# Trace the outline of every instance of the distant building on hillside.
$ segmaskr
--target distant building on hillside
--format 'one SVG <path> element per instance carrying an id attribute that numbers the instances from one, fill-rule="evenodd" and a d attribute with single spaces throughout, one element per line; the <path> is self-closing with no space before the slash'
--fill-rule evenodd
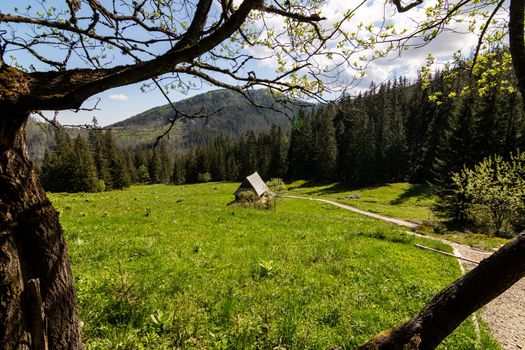
<path id="1" fill-rule="evenodd" d="M 264 201 L 264 194 L 271 194 L 266 184 L 257 172 L 254 173 L 246 177 L 234 194 L 236 199 L 236 201 L 243 200 L 241 193 L 247 193 L 257 197 L 260 201 Z"/>

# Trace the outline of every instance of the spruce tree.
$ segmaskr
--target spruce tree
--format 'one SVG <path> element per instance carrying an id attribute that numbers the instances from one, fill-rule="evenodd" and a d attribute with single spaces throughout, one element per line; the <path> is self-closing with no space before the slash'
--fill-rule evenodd
<path id="1" fill-rule="evenodd" d="M 71 138 L 64 129 L 57 129 L 55 132 L 55 143 L 51 151 L 45 153 L 44 162 L 41 169 L 41 178 L 43 186 L 47 191 L 56 192 L 75 192 L 74 183 L 76 175 L 76 156 L 73 144 Z"/>
<path id="2" fill-rule="evenodd" d="M 176 185 L 185 183 L 186 181 L 184 171 L 185 173 L 184 164 L 184 159 L 181 155 L 177 155 L 174 160 L 173 165 L 173 170 L 171 179 L 171 183 L 176 184 Z"/>
<path id="3" fill-rule="evenodd" d="M 89 129 L 88 134 L 88 144 L 93 156 L 97 172 L 98 179 L 104 181 L 104 186 L 108 189 L 113 188 L 112 179 L 109 168 L 109 162 L 107 157 L 107 153 L 105 147 L 105 143 L 103 131 L 98 125 L 96 118 L 93 118 L 93 127 Z"/>
<path id="4" fill-rule="evenodd" d="M 301 111 L 299 115 L 292 120 L 292 128 L 288 153 L 288 179 L 311 179 L 311 169 L 312 143 L 313 140 L 311 118 L 304 115 L 304 111 Z"/>
<path id="5" fill-rule="evenodd" d="M 112 130 L 106 130 L 104 134 L 103 133 L 104 138 L 105 156 L 108 161 L 109 170 L 111 185 L 111 189 L 123 189 L 130 186 L 130 177 L 127 171 L 127 167 L 122 153 L 117 147 L 111 131 Z"/>
<path id="6" fill-rule="evenodd" d="M 198 181 L 198 173 L 195 148 L 194 149 L 187 152 L 184 158 L 184 166 L 185 182 L 188 183 L 197 183 Z"/>
<path id="7" fill-rule="evenodd" d="M 312 170 L 312 177 L 316 180 L 330 180 L 334 178 L 336 168 L 337 150 L 337 145 L 335 137 L 335 131 L 333 125 L 333 113 L 331 109 L 325 110 L 320 110 L 313 116 L 313 125 L 312 130 L 313 138 L 313 142 L 311 154 L 311 158 L 309 165 Z"/>
<path id="8" fill-rule="evenodd" d="M 281 178 L 282 179 L 286 177 L 287 171 L 287 150 L 288 146 L 286 140 L 286 138 L 280 126 L 272 125 L 270 132 L 270 145 L 271 149 L 270 166 L 270 172 L 269 177 Z"/>
<path id="9" fill-rule="evenodd" d="M 150 156 L 148 162 L 148 171 L 150 182 L 150 183 L 155 184 L 161 183 L 162 179 L 162 163 L 159 155 L 155 152 L 150 152 Z"/>
<path id="10" fill-rule="evenodd" d="M 470 166 L 473 162 L 473 155 L 477 141 L 476 142 L 477 124 L 475 106 L 475 94 L 471 92 L 462 97 L 461 101 L 455 111 L 450 115 L 447 127 L 444 132 L 437 150 L 433 165 L 433 169 L 434 179 L 433 183 L 438 197 L 434 209 L 439 216 L 446 218 L 453 224 L 457 225 L 466 223 L 466 212 L 467 204 L 464 197 L 457 191 L 457 187 L 452 180 L 452 174 L 460 171 L 465 166 Z"/>
<path id="11" fill-rule="evenodd" d="M 72 190 L 75 192 L 96 192 L 98 189 L 98 181 L 96 169 L 93 157 L 88 147 L 85 139 L 79 134 L 75 140 L 74 147 L 76 168 L 75 175 L 72 180 Z"/>
<path id="12" fill-rule="evenodd" d="M 150 178 L 148 168 L 145 164 L 142 164 L 138 167 L 137 172 L 137 181 L 140 183 L 148 183 L 151 181 Z"/>
<path id="13" fill-rule="evenodd" d="M 173 169 L 167 150 L 165 142 L 162 142 L 159 147 L 158 154 L 159 152 L 160 166 L 160 174 L 159 179 L 161 183 L 165 183 L 166 184 L 170 182 L 170 178 L 172 174 L 172 167 Z"/>

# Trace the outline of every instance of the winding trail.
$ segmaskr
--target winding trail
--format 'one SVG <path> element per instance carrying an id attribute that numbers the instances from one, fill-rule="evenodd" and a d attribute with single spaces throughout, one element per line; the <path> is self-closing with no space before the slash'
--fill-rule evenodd
<path id="1" fill-rule="evenodd" d="M 354 207 L 329 200 L 320 198 L 307 197 L 301 196 L 287 195 L 283 198 L 303 199 L 317 201 L 326 203 L 334 205 L 343 209 L 371 217 L 376 219 L 395 224 L 399 226 L 403 226 L 411 229 L 415 229 L 419 226 L 412 222 L 407 221 L 399 219 L 389 217 L 381 215 L 367 211 L 361 210 Z"/>
<path id="2" fill-rule="evenodd" d="M 492 335 L 501 346 L 503 350 L 525 350 L 525 278 L 518 282 L 504 293 L 481 309 L 481 315 L 483 320 L 489 327 Z M 477 265 L 460 259 L 465 258 L 477 261 L 481 261 L 489 256 L 494 252 L 486 252 L 440 238 L 418 234 L 412 230 L 406 233 L 424 238 L 442 242 L 451 246 L 459 264 L 462 274 L 474 268 Z M 363 210 L 327 199 L 292 195 L 287 195 L 283 198 L 310 200 L 322 202 L 336 206 L 340 208 L 400 226 L 416 230 L 419 224 L 403 220 L 389 217 Z M 478 344 L 480 341 L 480 336 L 479 323 L 475 313 L 472 318 L 478 337 Z"/>

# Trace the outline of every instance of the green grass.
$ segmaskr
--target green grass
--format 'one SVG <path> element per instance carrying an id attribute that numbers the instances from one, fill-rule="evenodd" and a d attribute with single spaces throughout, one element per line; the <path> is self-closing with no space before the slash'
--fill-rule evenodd
<path id="1" fill-rule="evenodd" d="M 407 220 L 417 222 L 434 219 L 431 209 L 430 209 L 435 199 L 431 193 L 428 185 L 422 184 L 396 183 L 386 184 L 360 189 L 348 188 L 341 184 L 332 184 L 318 185 L 303 181 L 297 181 L 289 185 L 290 194 L 295 194 L 326 198 L 336 200 L 341 203 L 348 204 L 360 209 L 388 216 Z M 357 195 L 361 198 L 349 198 L 350 195 Z"/>
<path id="2" fill-rule="evenodd" d="M 496 237 L 490 237 L 486 235 L 472 233 L 468 234 L 449 232 L 451 233 L 439 234 L 433 234 L 434 236 L 448 240 L 454 242 L 470 246 L 476 248 L 488 251 L 497 249 L 508 242 L 509 240 L 504 238 Z"/>
<path id="3" fill-rule="evenodd" d="M 360 209 L 395 218 L 399 218 L 424 225 L 417 229 L 419 233 L 433 236 L 484 250 L 493 250 L 508 242 L 508 238 L 490 237 L 484 234 L 453 232 L 435 233 L 431 226 L 436 224 L 441 226 L 440 232 L 446 228 L 439 224 L 440 220 L 433 214 L 431 208 L 435 200 L 435 196 L 431 194 L 430 185 L 420 184 L 398 183 L 386 184 L 360 189 L 351 189 L 342 184 L 317 184 L 304 181 L 296 181 L 288 185 L 289 194 L 308 196 L 331 199 L 341 203 L 350 205 Z M 359 198 L 348 198 L 352 195 L 359 195 Z"/>
<path id="4" fill-rule="evenodd" d="M 84 339 L 88 349 L 285 349 L 325 349 L 335 346 L 351 350 L 381 331 L 399 324 L 415 314 L 431 296 L 458 277 L 460 273 L 455 259 L 414 248 L 415 242 L 446 250 L 448 246 L 406 235 L 402 229 L 322 203 L 290 199 L 280 200 L 276 210 L 256 210 L 225 205 L 232 200 L 236 184 L 213 183 L 191 186 L 137 186 L 128 190 L 93 194 L 51 194 L 51 199 L 60 212 L 71 256 Z M 441 345 L 441 349 L 476 349 L 473 323 L 467 321 Z"/>

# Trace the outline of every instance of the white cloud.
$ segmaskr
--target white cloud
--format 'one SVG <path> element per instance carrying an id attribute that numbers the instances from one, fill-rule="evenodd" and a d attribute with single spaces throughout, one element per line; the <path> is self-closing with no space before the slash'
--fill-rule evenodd
<path id="1" fill-rule="evenodd" d="M 122 94 L 112 94 L 108 96 L 109 99 L 117 101 L 128 101 L 128 96 L 124 94 L 120 93 Z"/>
<path id="2" fill-rule="evenodd" d="M 450 61 L 454 52 L 461 52 L 464 56 L 468 56 L 477 43 L 478 36 L 469 30 L 469 18 L 462 16 L 456 18 L 456 22 L 452 21 L 448 26 L 439 36 L 423 47 L 391 52 L 387 57 L 367 62 L 364 79 L 359 77 L 360 72 L 345 64 L 342 58 L 335 55 L 344 53 L 343 48 L 336 46 L 338 38 L 334 37 L 326 43 L 328 49 L 334 53 L 332 60 L 326 56 L 318 55 L 309 58 L 311 64 L 321 69 L 326 68 L 332 75 L 328 74 L 321 78 L 327 86 L 337 89 L 337 85 L 344 87 L 347 82 L 351 82 L 355 80 L 354 89 L 358 91 L 369 87 L 372 81 L 379 84 L 389 79 L 402 76 L 412 80 L 417 78 L 418 69 L 425 64 L 428 54 L 432 54 L 437 59 L 431 70 L 442 69 L 445 63 Z M 359 24 L 372 25 L 375 33 L 385 23 L 393 25 L 400 34 L 404 28 L 409 33 L 416 31 L 419 25 L 427 18 L 426 9 L 435 5 L 438 0 L 431 0 L 425 1 L 424 6 L 419 6 L 406 13 L 397 13 L 393 5 L 387 3 L 383 0 L 369 0 L 355 12 L 353 17 L 342 24 L 342 29 L 350 33 L 358 33 L 358 37 L 366 40 L 370 34 L 365 30 L 358 28 Z M 351 2 L 347 0 L 326 0 L 321 7 L 321 14 L 328 19 L 319 24 L 326 30 L 340 20 Z M 275 70 L 278 66 L 276 55 L 272 55 L 270 49 L 258 47 L 249 47 L 248 52 L 256 57 L 266 57 L 259 62 L 259 67 L 270 72 Z M 290 43 L 290 39 L 283 29 L 283 21 L 281 17 L 273 15 L 266 15 L 264 25 L 275 33 L 281 33 L 278 40 L 282 43 Z M 359 50 L 349 57 L 345 56 L 351 63 L 356 62 L 360 56 L 370 57 L 373 50 Z M 410 46 L 417 46 L 423 43 L 421 38 L 415 38 L 406 43 Z M 290 67 L 294 64 L 291 58 L 285 55 L 281 57 Z M 376 49 L 383 49 L 388 47 L 388 43 L 376 44 Z M 256 24 L 263 29 L 263 24 L 260 19 Z M 347 43 L 346 49 L 352 48 L 353 43 Z M 265 36 L 267 32 L 262 30 L 261 37 Z M 395 35 L 388 38 L 394 39 Z"/>

